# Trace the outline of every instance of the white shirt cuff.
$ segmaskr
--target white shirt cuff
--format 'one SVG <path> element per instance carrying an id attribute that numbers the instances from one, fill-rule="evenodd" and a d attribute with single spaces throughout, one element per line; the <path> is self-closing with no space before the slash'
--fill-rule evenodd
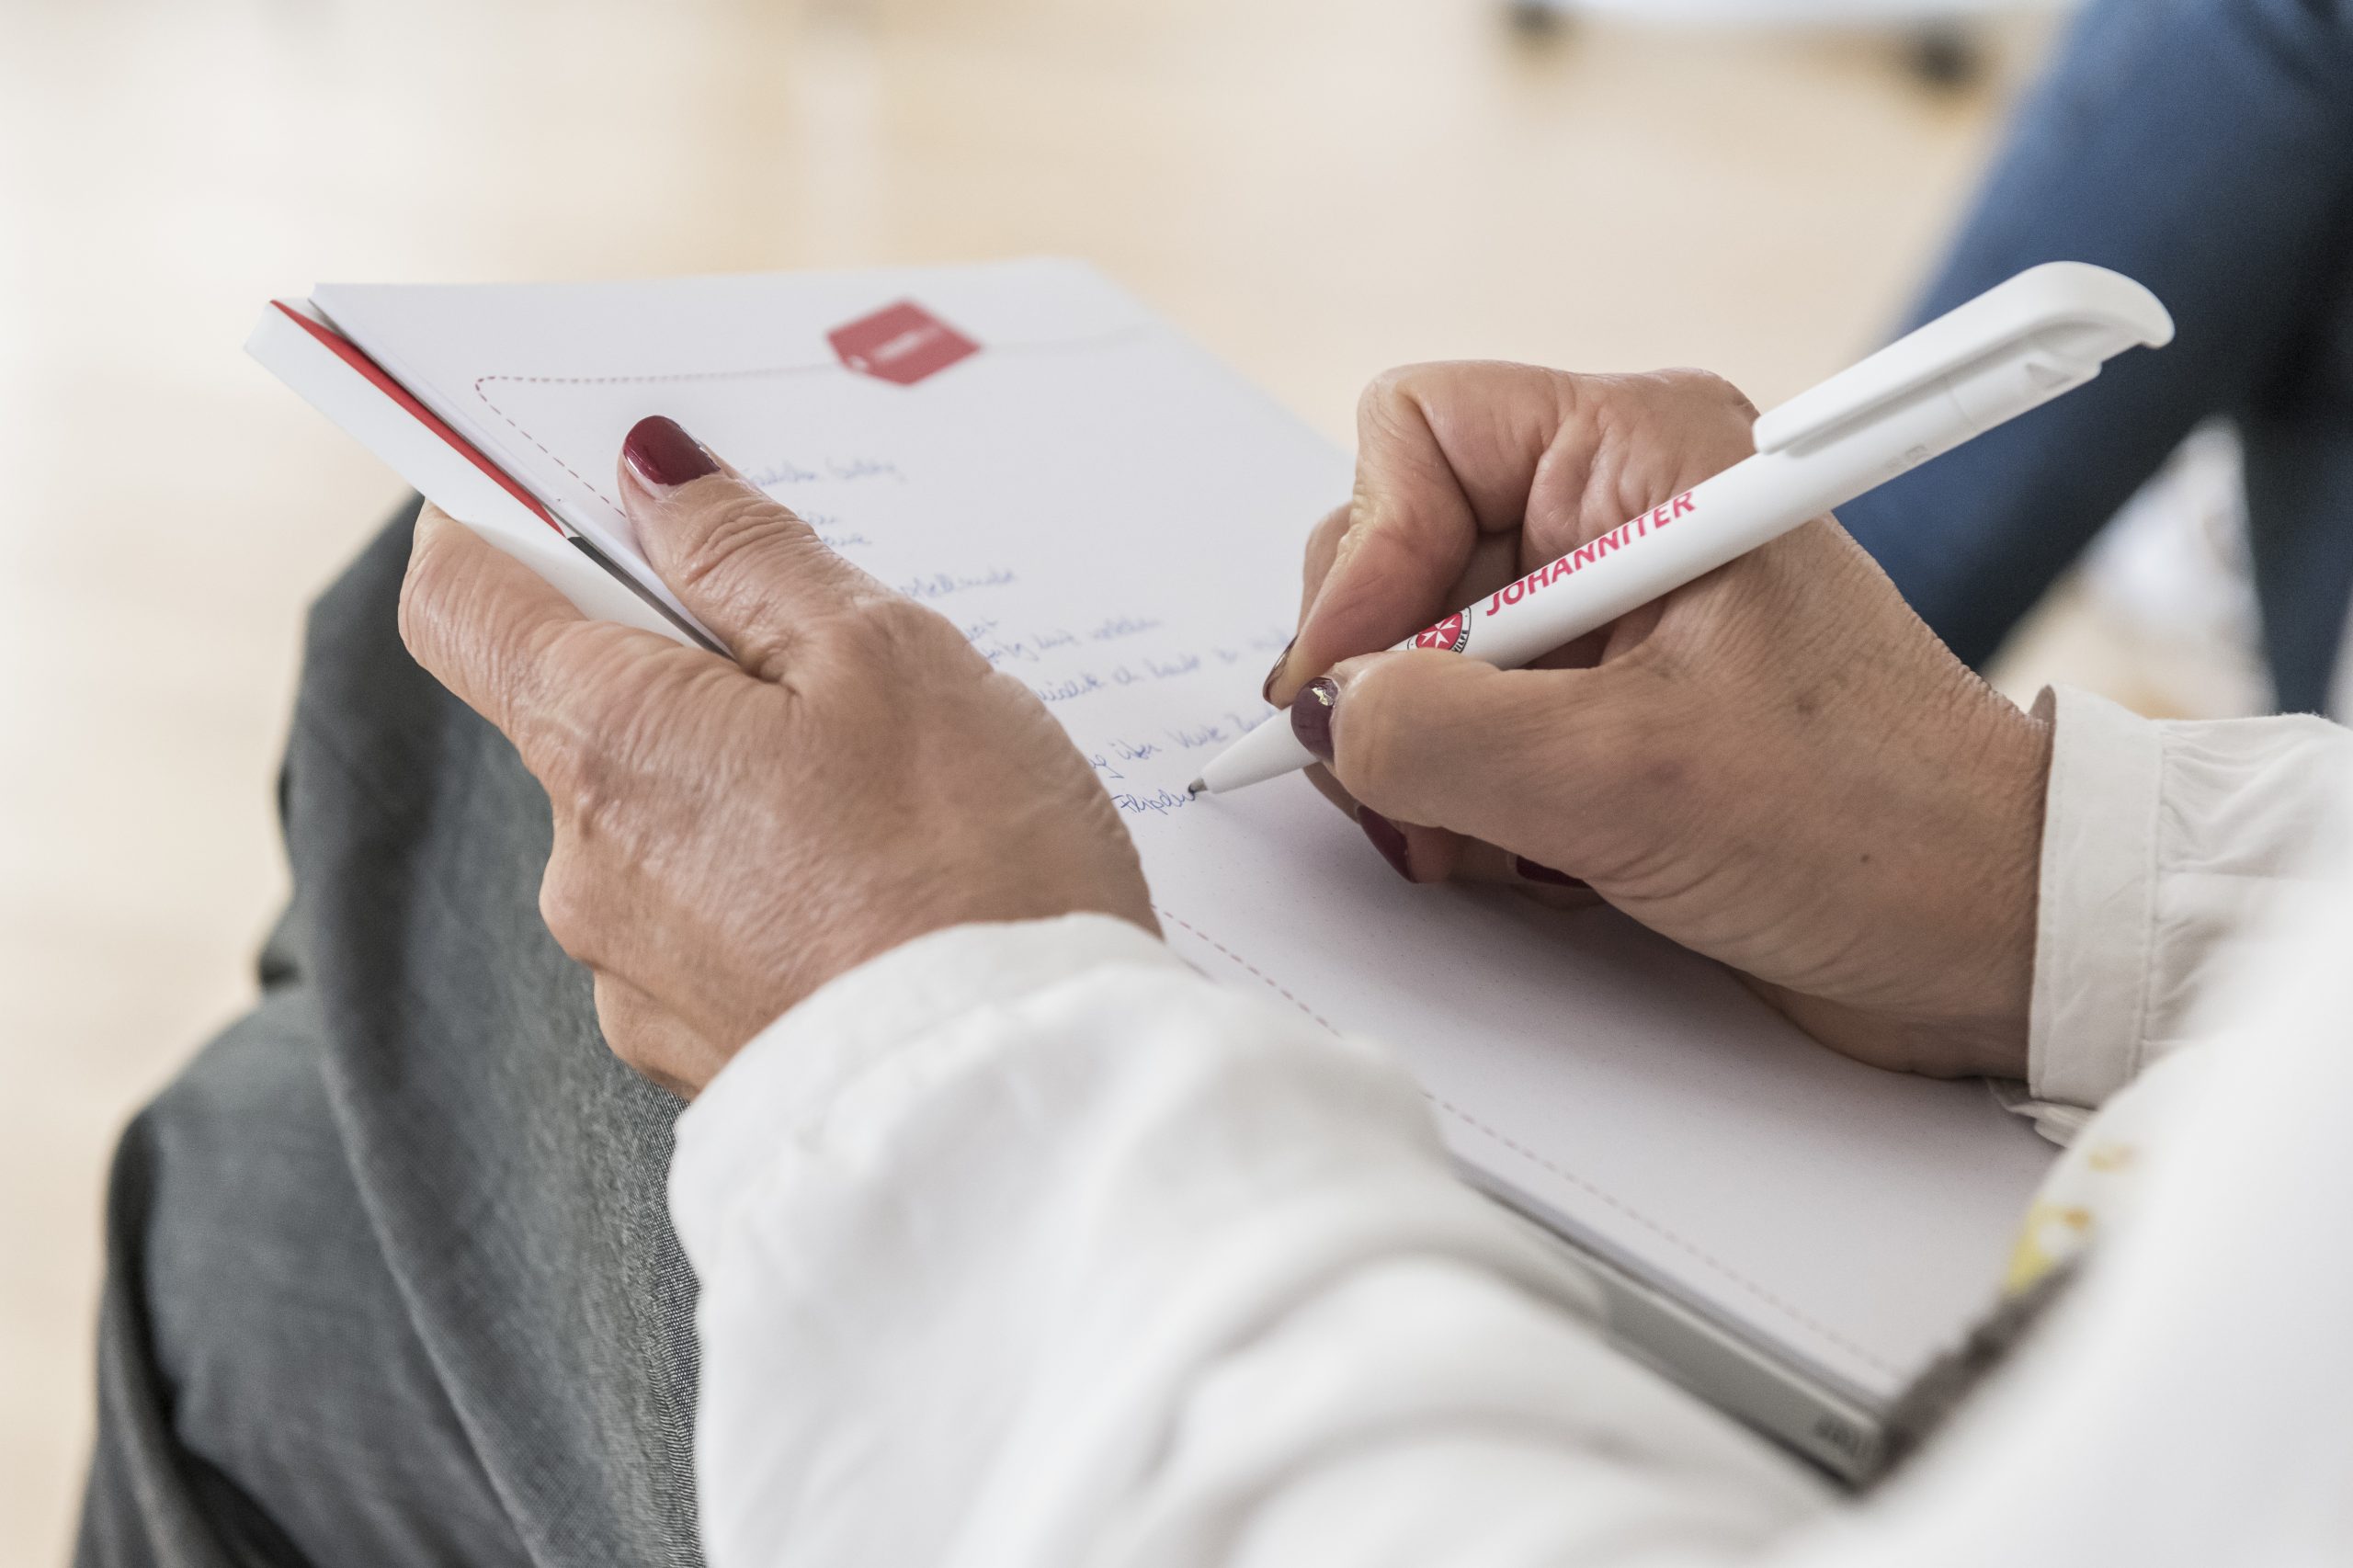
<path id="1" fill-rule="evenodd" d="M 2145 1029 L 2146 989 L 2154 928 L 2155 860 L 2163 744 L 2155 725 L 2101 698 L 2064 687 L 2045 691 L 2037 707 L 2055 722 L 2054 746 L 2046 803 L 2029 1036 L 2029 1088 L 2034 1099 L 2095 1107 L 2137 1073 Z"/>
<path id="2" fill-rule="evenodd" d="M 2148 721 L 2097 697 L 2061 688 L 2045 695 L 2041 707 L 2055 717 L 2054 750 L 2046 807 L 2029 1046 L 2029 1092 L 2043 1105 L 2097 1106 L 2165 1053 L 2213 1032 L 2202 1001 L 2251 941 L 2259 941 L 2323 853 L 2345 830 L 2346 783 L 2353 740 L 2344 729 L 2306 715 L 2225 721 Z"/>

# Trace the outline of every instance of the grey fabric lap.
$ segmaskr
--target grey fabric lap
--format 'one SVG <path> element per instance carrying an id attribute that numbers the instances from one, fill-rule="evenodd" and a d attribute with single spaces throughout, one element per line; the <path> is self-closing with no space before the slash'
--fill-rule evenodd
<path id="1" fill-rule="evenodd" d="M 108 1273 L 100 1334 L 101 1419 L 78 1556 L 82 1563 L 692 1563 L 693 1280 L 668 1227 L 662 1189 L 677 1103 L 615 1062 L 597 1032 L 586 976 L 552 944 L 536 911 L 550 829 L 545 800 L 502 738 L 423 675 L 400 646 L 393 617 L 414 508 L 395 520 L 314 608 L 281 796 L 297 892 L 264 957 L 264 1001 L 204 1051 L 126 1133 L 108 1200 Z"/>

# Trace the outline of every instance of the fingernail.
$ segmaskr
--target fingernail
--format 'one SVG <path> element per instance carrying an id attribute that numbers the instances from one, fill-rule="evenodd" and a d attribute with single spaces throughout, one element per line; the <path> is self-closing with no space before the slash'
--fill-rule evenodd
<path id="1" fill-rule="evenodd" d="M 623 457 L 637 477 L 658 493 L 720 472 L 718 464 L 709 452 L 676 421 L 657 415 L 641 420 L 631 429 L 623 444 Z"/>
<path id="2" fill-rule="evenodd" d="M 1401 876 L 1409 881 L 1413 881 L 1408 843 L 1402 830 L 1392 822 L 1368 807 L 1358 806 L 1356 819 L 1368 838 Z"/>
<path id="3" fill-rule="evenodd" d="M 1272 705 L 1274 686 L 1286 671 L 1290 653 L 1296 643 L 1296 637 L 1287 643 L 1269 671 L 1262 687 L 1262 699 Z"/>
<path id="4" fill-rule="evenodd" d="M 1591 885 L 1584 880 L 1522 857 L 1515 856 L 1512 862 L 1515 872 L 1523 879 L 1530 881 L 1565 887 L 1586 888 Z"/>
<path id="5" fill-rule="evenodd" d="M 1308 683 L 1294 699 L 1290 709 L 1291 727 L 1297 739 L 1313 754 L 1326 763 L 1334 760 L 1333 722 L 1339 688 L 1333 679 L 1325 676 Z"/>

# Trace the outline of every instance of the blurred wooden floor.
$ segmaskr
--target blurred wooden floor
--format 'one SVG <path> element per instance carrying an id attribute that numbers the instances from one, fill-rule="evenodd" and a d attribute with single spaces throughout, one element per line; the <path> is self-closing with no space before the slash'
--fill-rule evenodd
<path id="1" fill-rule="evenodd" d="M 0 20 L 0 469 L 15 492 L 0 529 L 0 1561 L 59 1561 L 90 1427 L 89 1351 L 103 1161 L 123 1119 L 250 993 L 249 957 L 284 889 L 271 785 L 305 603 L 399 496 L 397 482 L 238 353 L 262 301 L 321 280 L 601 277 L 1068 253 L 1092 257 L 1331 433 L 1346 437 L 1357 386 L 1385 364 L 1432 357 L 1503 356 L 1597 369 L 1704 363 L 1768 403 L 1839 365 L 1885 326 L 1951 218 L 2040 31 L 2006 29 L 1993 86 L 1939 97 L 1905 78 L 1884 39 L 1737 37 L 1595 27 L 1531 44 L 1478 0 L 941 0 L 322 4 L 14 4 Z"/>

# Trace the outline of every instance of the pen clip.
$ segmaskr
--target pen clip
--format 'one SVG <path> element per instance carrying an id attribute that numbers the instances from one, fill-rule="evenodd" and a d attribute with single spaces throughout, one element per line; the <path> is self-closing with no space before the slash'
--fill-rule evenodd
<path id="1" fill-rule="evenodd" d="M 2024 355 L 2024 404 L 2029 407 L 2091 379 L 2105 360 L 2132 346 L 2163 347 L 2174 335 L 2172 318 L 2150 290 L 2117 272 L 2080 262 L 2052 262 L 2029 269 L 1757 418 L 1753 432 L 1757 453 L 1797 452 L 1818 446 L 1940 381 L 1984 370 L 1996 358 Z"/>

